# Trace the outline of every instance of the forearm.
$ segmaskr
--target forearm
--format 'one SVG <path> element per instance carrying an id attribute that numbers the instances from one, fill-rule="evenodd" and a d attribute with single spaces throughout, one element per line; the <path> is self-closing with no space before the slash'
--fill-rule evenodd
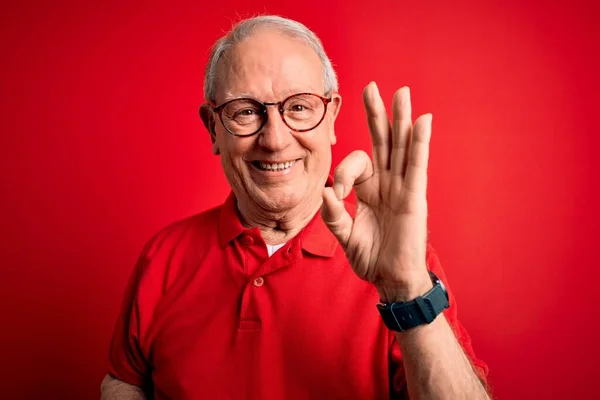
<path id="1" fill-rule="evenodd" d="M 397 339 L 402 355 L 408 390 L 411 399 L 489 399 L 487 392 L 477 376 L 468 358 L 461 347 L 444 315 L 440 314 L 431 324 L 422 326 L 397 334 Z"/>
<path id="2" fill-rule="evenodd" d="M 143 391 L 139 387 L 128 384 L 112 377 L 107 374 L 101 384 L 101 400 L 146 400 Z"/>

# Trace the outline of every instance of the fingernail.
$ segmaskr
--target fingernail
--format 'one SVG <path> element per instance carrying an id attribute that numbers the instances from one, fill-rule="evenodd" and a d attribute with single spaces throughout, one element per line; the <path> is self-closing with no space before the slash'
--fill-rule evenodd
<path id="1" fill-rule="evenodd" d="M 343 198 L 344 192 L 344 187 L 342 183 L 338 182 L 337 182 L 333 184 L 333 189 L 337 199 L 340 200 Z"/>

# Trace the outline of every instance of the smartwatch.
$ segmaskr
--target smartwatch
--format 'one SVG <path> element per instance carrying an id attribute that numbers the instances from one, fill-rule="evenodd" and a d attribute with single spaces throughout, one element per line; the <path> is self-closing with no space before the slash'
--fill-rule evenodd
<path id="1" fill-rule="evenodd" d="M 379 312 L 386 326 L 391 330 L 398 332 L 402 332 L 422 325 L 431 323 L 442 311 L 449 307 L 449 299 L 447 291 L 442 281 L 434 274 L 434 273 L 428 271 L 434 286 L 424 295 L 418 297 L 411 301 L 387 304 L 383 303 L 377 304 Z"/>

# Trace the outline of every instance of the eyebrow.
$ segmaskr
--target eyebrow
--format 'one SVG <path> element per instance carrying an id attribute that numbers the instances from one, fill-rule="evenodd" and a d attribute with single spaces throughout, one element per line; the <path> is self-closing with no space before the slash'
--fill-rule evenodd
<path id="1" fill-rule="evenodd" d="M 225 98 L 224 96 L 223 102 L 225 102 L 236 99 L 245 98 L 249 98 L 257 100 L 255 96 L 251 93 L 247 93 L 243 92 L 245 93 L 240 93 L 233 95 L 235 94 L 230 93 L 226 93 Z"/>
<path id="2" fill-rule="evenodd" d="M 253 93 L 247 92 L 238 93 L 234 94 L 228 91 L 225 95 L 223 102 L 225 102 L 236 99 L 247 98 L 253 99 L 261 102 L 265 101 L 257 98 Z M 301 90 L 295 88 L 286 90 L 281 93 L 283 97 L 277 101 L 280 101 L 292 95 L 300 93 L 314 93 L 319 94 L 319 90 L 315 91 L 313 88 L 309 88 Z"/>

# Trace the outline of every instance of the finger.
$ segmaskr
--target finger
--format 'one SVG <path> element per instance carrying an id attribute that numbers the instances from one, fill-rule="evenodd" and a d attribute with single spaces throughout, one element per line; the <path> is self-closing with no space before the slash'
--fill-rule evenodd
<path id="1" fill-rule="evenodd" d="M 337 199 L 332 187 L 326 187 L 323 193 L 323 204 L 321 210 L 322 219 L 334 235 L 345 249 L 351 234 L 353 223 L 352 218 L 345 208 L 343 200 Z"/>
<path id="2" fill-rule="evenodd" d="M 365 181 L 373 175 L 373 165 L 371 160 L 365 152 L 360 150 L 356 150 L 351 153 L 341 161 L 335 170 L 334 175 L 334 181 L 333 188 L 336 198 L 341 200 L 345 198 L 350 194 L 352 187 Z"/>
<path id="3" fill-rule="evenodd" d="M 371 82 L 365 88 L 363 92 L 363 100 L 367 116 L 368 125 L 371 137 L 373 158 L 376 169 L 384 170 L 389 168 L 389 163 L 391 144 L 391 129 L 385 107 L 377 86 L 375 82 Z"/>
<path id="4" fill-rule="evenodd" d="M 404 176 L 407 163 L 407 156 L 412 128 L 410 91 L 408 87 L 403 87 L 394 94 L 393 100 L 392 147 L 390 166 L 392 175 Z"/>
<path id="5" fill-rule="evenodd" d="M 432 118 L 432 114 L 426 114 L 419 117 L 415 123 L 413 130 L 409 151 L 409 155 L 405 179 L 404 186 L 409 193 L 422 197 L 426 197 L 427 179 L 427 171 L 429 155 L 429 147 L 431 135 Z"/>

